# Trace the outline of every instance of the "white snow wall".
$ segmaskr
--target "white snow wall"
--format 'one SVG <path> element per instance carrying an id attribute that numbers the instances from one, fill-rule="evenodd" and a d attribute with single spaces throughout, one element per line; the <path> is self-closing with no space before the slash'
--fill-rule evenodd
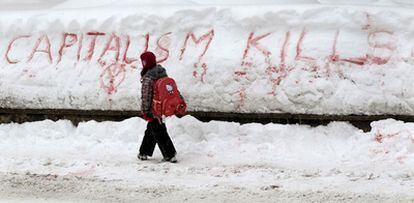
<path id="1" fill-rule="evenodd" d="M 395 114 L 414 115 L 414 11 L 409 9 L 381 7 L 317 6 L 295 5 L 289 6 L 268 5 L 262 6 L 208 7 L 203 6 L 133 7 L 119 7 L 88 9 L 21 11 L 2 11 L 0 21 L 0 53 L 2 57 L 0 77 L 0 108 L 27 108 L 129 110 L 140 110 L 140 53 L 146 50 L 155 51 L 159 61 L 176 80 L 189 105 L 189 110 L 200 111 L 276 113 L 345 114 Z"/>

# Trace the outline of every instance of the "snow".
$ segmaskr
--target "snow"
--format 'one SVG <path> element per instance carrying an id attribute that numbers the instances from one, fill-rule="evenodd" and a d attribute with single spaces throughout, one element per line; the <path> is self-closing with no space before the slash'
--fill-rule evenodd
<path id="1" fill-rule="evenodd" d="M 393 200 L 413 199 L 414 178 L 414 124 L 390 119 L 373 122 L 371 131 L 365 133 L 349 124 L 342 122 L 333 122 L 326 126 L 311 127 L 304 125 L 256 124 L 258 123 L 244 124 L 214 121 L 203 123 L 190 116 L 186 116 L 180 119 L 171 117 L 167 121 L 167 127 L 178 152 L 179 164 L 173 164 L 160 162 L 162 158 L 158 148 L 149 161 L 139 161 L 136 156 L 147 123 L 139 118 L 133 118 L 120 122 L 99 122 L 92 121 L 81 123 L 76 127 L 66 120 L 54 122 L 50 120 L 19 124 L 0 124 L 0 178 L 5 184 L 0 187 L 0 198 L 13 197 L 13 191 L 32 191 L 19 199 L 31 196 L 39 198 L 58 198 L 61 191 L 68 195 L 74 194 L 81 198 L 99 198 L 104 187 L 107 195 L 116 195 L 115 186 L 129 190 L 118 195 L 125 200 L 140 199 L 145 197 L 133 192 L 134 188 L 153 188 L 167 197 L 162 188 L 181 190 L 183 197 L 189 197 L 192 191 L 198 194 L 212 189 L 216 192 L 230 190 L 234 192 L 234 187 L 263 194 L 270 188 L 276 188 L 280 194 L 273 194 L 273 198 L 287 194 L 305 194 L 319 190 L 322 196 L 313 197 L 316 201 L 333 193 L 356 198 L 358 195 L 369 199 L 372 194 Z M 83 194 L 76 192 L 80 186 L 92 190 Z M 30 182 L 42 185 L 43 191 L 31 186 Z M 95 190 L 88 184 L 99 184 Z M 294 195 L 288 197 L 292 200 L 300 200 Z M 235 197 L 223 196 L 230 199 Z"/>
<path id="2" fill-rule="evenodd" d="M 47 1 L 48 8 L 28 10 L 24 12 L 9 10 L 2 12 L 0 39 L 0 53 L 5 59 L 0 62 L 0 108 L 92 109 L 113 110 L 139 110 L 140 68 L 139 54 L 145 50 L 148 41 L 148 50 L 155 51 L 169 75 L 175 78 L 183 95 L 188 102 L 190 111 L 324 114 L 389 114 L 414 115 L 414 102 L 412 89 L 414 52 L 413 41 L 412 8 L 396 2 L 394 6 L 384 6 L 376 1 L 361 1 L 364 5 L 342 5 L 327 1 L 320 3 L 305 3 L 296 0 L 293 4 L 268 4 L 264 1 L 255 5 L 241 4 L 231 6 L 232 0 L 219 5 L 197 2 L 177 1 L 163 7 L 144 1 L 108 1 L 90 2 L 86 8 L 79 1 Z"/>
<path id="3" fill-rule="evenodd" d="M 161 6 L 172 5 L 250 5 L 271 4 L 275 5 L 296 4 L 311 4 L 334 5 L 348 5 L 383 6 L 397 6 L 402 7 L 412 5 L 412 0 L 210 0 L 206 1 L 200 0 L 158 0 L 154 1 L 146 0 L 127 0 L 117 1 L 113 0 L 97 1 L 90 1 L 90 3 L 86 4 L 82 1 L 78 0 L 67 0 L 52 8 L 69 8 L 92 7 L 114 5 L 157 5 Z"/>
<path id="4" fill-rule="evenodd" d="M 74 0 L 0 0 L 0 55 L 4 57 L 0 62 L 0 108 L 140 110 L 140 53 L 148 49 L 155 52 L 170 76 L 174 77 L 191 111 L 326 114 L 389 114 L 414 115 L 414 79 L 413 2 L 409 0 L 214 0 L 138 0 L 92 0 L 88 1 Z M 147 123 L 138 117 L 119 122 L 84 122 L 75 127 L 67 120 L 4 124 L 0 124 L 0 202 L 73 202 L 86 201 L 109 202 L 166 201 L 213 202 L 217 201 L 264 202 L 284 201 L 309 202 L 334 201 L 365 202 L 380 201 L 397 202 L 414 200 L 414 124 L 390 119 L 371 123 L 372 131 L 364 132 L 345 122 L 333 122 L 326 126 L 289 125 L 252 123 L 248 124 L 215 121 L 203 123 L 190 116 L 180 118 L 167 118 L 167 126 L 178 152 L 178 164 L 161 162 L 162 157 L 157 148 L 150 161 L 139 161 L 136 157 Z"/>

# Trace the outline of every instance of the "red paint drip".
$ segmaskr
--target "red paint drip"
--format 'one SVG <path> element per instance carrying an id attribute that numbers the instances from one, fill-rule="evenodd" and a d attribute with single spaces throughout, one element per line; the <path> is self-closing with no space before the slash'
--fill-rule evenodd
<path id="1" fill-rule="evenodd" d="M 239 99 L 239 101 L 236 107 L 236 111 L 239 112 L 240 112 L 242 106 L 244 106 L 245 101 L 247 97 L 246 92 L 246 87 L 245 89 L 244 87 L 240 89 L 238 93 Z"/>

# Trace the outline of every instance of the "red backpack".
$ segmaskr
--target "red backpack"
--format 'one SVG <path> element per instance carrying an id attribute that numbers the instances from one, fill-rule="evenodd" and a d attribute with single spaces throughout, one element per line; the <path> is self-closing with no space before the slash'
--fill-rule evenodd
<path id="1" fill-rule="evenodd" d="M 155 81 L 153 90 L 154 90 L 152 106 L 152 112 L 155 117 L 169 116 L 176 115 L 184 115 L 186 111 L 187 106 L 185 102 L 181 96 L 179 90 L 178 92 L 177 86 L 173 78 L 168 77 L 164 77 Z"/>

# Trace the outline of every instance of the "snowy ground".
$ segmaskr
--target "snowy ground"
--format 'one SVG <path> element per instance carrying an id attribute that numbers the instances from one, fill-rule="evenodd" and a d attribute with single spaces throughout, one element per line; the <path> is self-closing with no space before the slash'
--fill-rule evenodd
<path id="1" fill-rule="evenodd" d="M 167 202 L 224 201 L 228 200 L 245 202 L 260 201 L 353 201 L 414 202 L 414 124 L 391 120 L 385 120 L 372 123 L 373 131 L 365 133 L 349 124 L 335 121 L 327 126 L 311 127 L 302 125 L 256 124 L 241 125 L 237 123 L 221 122 L 202 123 L 189 115 L 181 119 L 172 118 L 167 121 L 168 128 L 178 152 L 179 163 L 175 164 L 160 162 L 162 158 L 158 150 L 150 160 L 143 162 L 136 159 L 136 155 L 146 123 L 137 117 L 120 122 L 87 122 L 75 127 L 68 121 L 47 121 L 19 124 L 0 124 L 0 202 L 51 201 L 121 201 L 132 202 L 137 200 L 162 201 Z"/>

